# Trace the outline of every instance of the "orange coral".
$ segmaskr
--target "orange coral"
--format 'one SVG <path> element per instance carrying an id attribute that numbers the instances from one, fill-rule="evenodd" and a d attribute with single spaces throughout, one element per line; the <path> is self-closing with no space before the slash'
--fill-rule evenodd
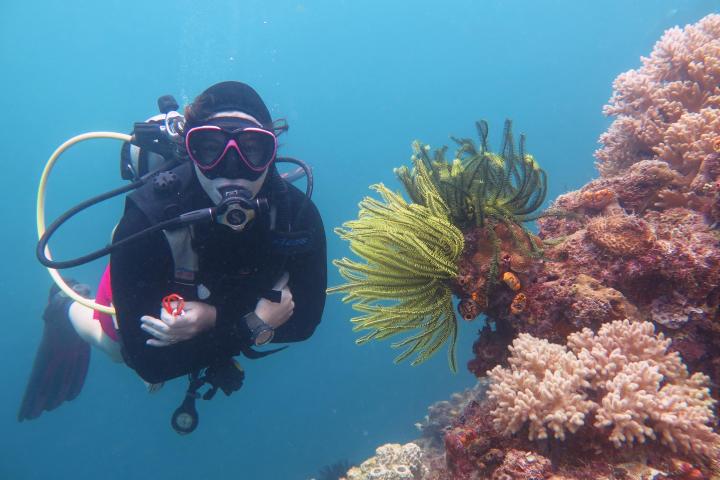
<path id="1" fill-rule="evenodd" d="M 527 296 L 523 293 L 516 294 L 511 303 L 510 308 L 511 313 L 516 315 L 521 313 L 525 310 L 527 303 Z"/>
<path id="2" fill-rule="evenodd" d="M 487 308 L 488 304 L 488 300 L 486 295 L 477 291 L 471 293 L 471 299 L 475 302 L 483 309 Z"/>
<path id="3" fill-rule="evenodd" d="M 716 152 L 720 152 L 720 137 L 717 138 L 716 137 L 712 144 L 713 150 Z"/>
<path id="4" fill-rule="evenodd" d="M 616 198 L 615 192 L 609 188 L 603 188 L 598 190 L 582 192 L 579 200 L 582 207 L 595 209 L 601 209 L 613 202 Z"/>
<path id="5" fill-rule="evenodd" d="M 598 217 L 590 221 L 587 227 L 587 235 L 592 242 L 609 253 L 619 256 L 633 256 L 643 254 L 655 244 L 655 236 L 647 223 L 638 217 L 622 214 L 605 217 Z"/>
<path id="6" fill-rule="evenodd" d="M 520 281 L 516 275 L 511 272 L 505 272 L 502 278 L 503 282 L 511 289 L 514 291 L 520 290 L 521 286 Z"/>
<path id="7" fill-rule="evenodd" d="M 700 469 L 697 468 L 690 463 L 679 459 L 674 458 L 671 462 L 671 468 L 670 472 L 675 476 L 673 477 L 683 480 L 706 480 L 707 478 Z"/>

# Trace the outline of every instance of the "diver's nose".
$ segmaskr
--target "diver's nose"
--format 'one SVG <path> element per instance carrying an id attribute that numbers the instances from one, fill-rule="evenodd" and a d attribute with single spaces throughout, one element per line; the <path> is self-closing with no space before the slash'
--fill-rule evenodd
<path id="1" fill-rule="evenodd" d="M 231 148 L 226 152 L 226 156 L 223 160 L 222 176 L 226 178 L 235 179 L 243 177 L 244 169 L 244 163 L 235 149 Z"/>

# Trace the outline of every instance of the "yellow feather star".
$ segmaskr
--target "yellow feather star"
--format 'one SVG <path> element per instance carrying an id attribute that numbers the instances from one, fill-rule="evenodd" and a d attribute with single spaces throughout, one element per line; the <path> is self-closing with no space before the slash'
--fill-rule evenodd
<path id="1" fill-rule="evenodd" d="M 342 238 L 349 241 L 351 250 L 367 263 L 360 263 L 346 258 L 332 261 L 348 283 L 328 289 L 328 293 L 345 292 L 344 302 L 353 302 L 353 308 L 363 314 L 352 319 L 354 331 L 371 330 L 355 342 L 361 345 L 373 339 L 380 340 L 399 334 L 411 334 L 407 338 L 393 343 L 392 347 L 406 349 L 395 359 L 396 363 L 414 354 L 413 366 L 422 363 L 449 341 L 448 360 L 452 372 L 457 370 L 455 352 L 457 325 L 449 282 L 457 276 L 457 262 L 463 250 L 464 239 L 461 231 L 451 223 L 449 208 L 434 185 L 424 164 L 416 158 L 415 163 L 417 193 L 422 196 L 422 204 L 406 202 L 401 195 L 394 193 L 381 184 L 373 185 L 372 189 L 379 193 L 383 201 L 367 197 L 359 204 L 360 210 L 357 220 L 350 221 L 334 231 Z"/>

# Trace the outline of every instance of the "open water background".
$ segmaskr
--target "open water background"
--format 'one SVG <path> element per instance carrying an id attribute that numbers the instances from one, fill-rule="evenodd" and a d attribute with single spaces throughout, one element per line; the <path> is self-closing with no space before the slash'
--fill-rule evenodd
<path id="1" fill-rule="evenodd" d="M 593 154 L 598 136 L 610 123 L 601 113 L 616 75 L 637 66 L 666 28 L 695 22 L 719 6 L 711 0 L 610 0 L 602 2 L 546 0 L 369 1 L 190 1 L 3 0 L 0 20 L 0 157 L 3 168 L 0 303 L 2 310 L 0 424 L 0 479 L 308 479 L 322 466 L 344 458 L 359 463 L 384 442 L 406 442 L 419 435 L 413 424 L 423 418 L 428 405 L 474 383 L 464 366 L 480 323 L 462 325 L 459 348 L 461 372 L 450 375 L 444 352 L 420 367 L 391 364 L 396 353 L 385 343 L 356 347 L 349 320 L 353 311 L 336 296 L 329 296 L 322 324 L 312 339 L 262 361 L 243 361 L 248 376 L 242 392 L 200 403 L 201 425 L 194 434 L 181 438 L 169 428 L 169 417 L 183 396 L 185 381 L 174 381 L 151 397 L 133 372 L 94 353 L 85 387 L 78 399 L 32 422 L 18 423 L 15 416 L 42 330 L 41 314 L 51 280 L 35 259 L 35 197 L 39 175 L 49 154 L 65 139 L 83 132 L 101 130 L 128 132 L 134 123 L 155 114 L 156 97 L 171 92 L 184 105 L 212 83 L 230 79 L 246 81 L 260 92 L 275 117 L 285 117 L 290 125 L 282 151 L 312 163 L 316 178 L 314 198 L 326 222 L 329 259 L 345 256 L 349 249 L 331 230 L 357 214 L 357 204 L 372 183 L 383 182 L 399 189 L 391 169 L 409 163 L 410 143 L 416 138 L 435 146 L 449 142 L 449 135 L 474 136 L 474 120 L 488 119 L 493 147 L 499 148 L 504 118 L 513 118 L 515 134 L 527 134 L 527 148 L 549 173 L 551 198 L 585 183 L 595 175 Z M 48 219 L 91 196 L 120 185 L 117 142 L 99 141 L 72 149 L 55 168 L 48 193 Z M 123 208 L 119 198 L 87 212 L 68 224 L 52 247 L 60 258 L 75 256 L 104 245 Z M 71 272 L 79 280 L 95 285 L 105 264 L 99 261 Z M 330 285 L 341 281 L 331 266 Z"/>

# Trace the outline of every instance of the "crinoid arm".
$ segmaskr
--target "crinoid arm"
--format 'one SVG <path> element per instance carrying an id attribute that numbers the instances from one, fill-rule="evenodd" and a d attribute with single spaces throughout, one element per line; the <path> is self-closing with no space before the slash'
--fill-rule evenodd
<path id="1" fill-rule="evenodd" d="M 457 336 L 457 321 L 454 313 L 450 283 L 457 275 L 457 261 L 465 247 L 462 232 L 448 218 L 448 208 L 432 182 L 425 166 L 416 162 L 414 179 L 415 193 L 423 203 L 410 203 L 381 184 L 371 187 L 382 196 L 382 201 L 367 196 L 361 203 L 358 219 L 346 223 L 335 231 L 342 238 L 349 241 L 351 250 L 365 262 L 342 258 L 333 262 L 347 283 L 328 289 L 328 293 L 345 292 L 344 302 L 353 302 L 353 308 L 363 315 L 352 319 L 355 331 L 369 331 L 356 341 L 360 344 L 404 334 L 409 336 L 392 344 L 393 348 L 403 348 L 403 352 L 396 358 L 396 363 L 414 355 L 412 365 L 421 364 L 447 343 L 450 369 L 456 371 L 455 345 Z"/>
<path id="2" fill-rule="evenodd" d="M 401 167 L 395 170 L 411 201 L 379 184 L 371 187 L 381 195 L 381 200 L 368 197 L 361 202 L 358 218 L 335 230 L 340 237 L 349 241 L 351 249 L 363 262 L 344 258 L 333 261 L 347 282 L 327 291 L 345 293 L 344 302 L 350 302 L 361 315 L 352 319 L 355 331 L 367 331 L 357 342 L 361 343 L 406 335 L 391 346 L 403 349 L 396 362 L 414 356 L 413 365 L 423 362 L 448 342 L 451 370 L 456 368 L 454 355 L 457 327 L 452 301 L 453 291 L 467 307 L 469 298 L 474 303 L 465 312 L 474 312 L 469 321 L 479 315 L 491 296 L 504 286 L 499 280 L 513 264 L 518 268 L 543 255 L 542 244 L 524 224 L 537 217 L 547 192 L 547 177 L 532 155 L 525 153 L 525 137 L 521 135 L 516 147 L 509 119 L 505 124 L 502 146 L 498 153 L 490 152 L 488 145 L 488 126 L 486 122 L 476 122 L 480 142 L 452 137 L 457 145 L 453 158 L 449 159 L 447 146 L 434 149 L 417 141 L 413 143 L 412 167 Z M 460 262 L 465 265 L 461 282 L 458 278 Z"/>

